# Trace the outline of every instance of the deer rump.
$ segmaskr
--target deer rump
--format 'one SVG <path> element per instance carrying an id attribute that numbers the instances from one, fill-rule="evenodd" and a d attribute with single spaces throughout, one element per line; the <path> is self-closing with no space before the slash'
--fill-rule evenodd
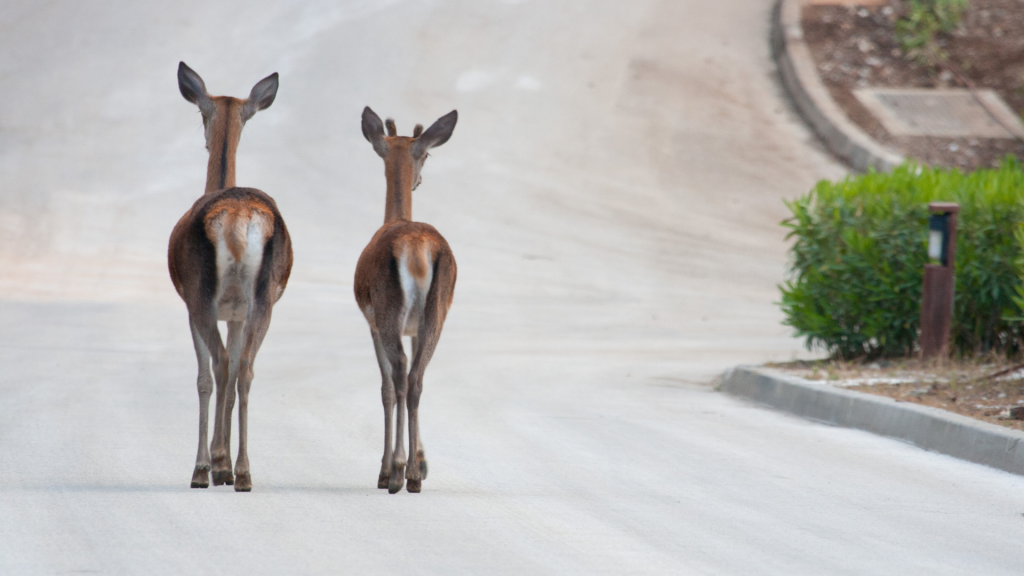
<path id="1" fill-rule="evenodd" d="M 444 298 L 450 306 L 452 290 L 445 290 L 446 294 L 438 294 L 437 273 L 453 272 L 454 261 L 447 257 L 450 251 L 444 238 L 429 224 L 414 222 L 399 222 L 380 228 L 358 261 L 354 289 L 357 303 L 374 331 L 382 329 L 381 322 L 397 321 L 399 334 L 416 337 L 422 316 L 431 313 Z"/>
<path id="2" fill-rule="evenodd" d="M 282 219 L 273 200 L 263 192 L 250 188 L 233 188 L 201 196 L 178 224 L 172 235 L 169 263 L 171 278 L 182 299 L 209 303 L 215 307 L 218 321 L 244 321 L 255 303 L 271 297 L 269 303 L 274 303 L 281 297 L 287 278 L 273 279 L 274 261 L 282 256 L 287 242 Z M 267 294 L 272 284 L 278 286 L 274 295 Z"/>

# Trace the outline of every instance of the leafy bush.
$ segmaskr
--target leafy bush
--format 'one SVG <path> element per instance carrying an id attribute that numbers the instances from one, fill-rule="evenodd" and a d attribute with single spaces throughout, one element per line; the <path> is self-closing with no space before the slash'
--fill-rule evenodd
<path id="1" fill-rule="evenodd" d="M 956 258 L 956 291 L 951 345 L 959 355 L 992 351 L 1014 354 L 1020 351 L 1024 328 L 1015 299 L 1024 307 L 1024 231 L 1018 231 L 1024 220 L 1024 170 L 1010 157 L 998 168 L 970 173 L 905 164 L 888 174 L 871 173 L 834 183 L 822 180 L 805 196 L 786 204 L 793 215 L 782 223 L 796 240 L 791 250 L 792 278 L 780 287 L 785 321 L 812 347 L 821 346 L 834 356 L 845 358 L 910 355 L 915 352 L 919 325 L 923 267 L 927 260 L 927 204 L 932 201 L 950 201 L 960 203 Z"/>
<path id="2" fill-rule="evenodd" d="M 911 0 L 908 9 L 896 24 L 896 35 L 901 47 L 908 57 L 925 65 L 934 66 L 946 59 L 948 55 L 939 46 L 936 37 L 939 32 L 949 33 L 958 25 L 968 5 L 967 0 Z"/>

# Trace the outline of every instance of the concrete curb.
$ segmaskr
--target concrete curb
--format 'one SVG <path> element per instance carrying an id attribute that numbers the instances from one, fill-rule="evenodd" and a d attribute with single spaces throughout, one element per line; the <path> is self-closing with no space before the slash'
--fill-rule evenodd
<path id="1" fill-rule="evenodd" d="M 756 403 L 826 424 L 860 429 L 907 442 L 919 447 L 1024 476 L 1024 433 L 926 406 L 896 401 L 890 398 L 846 390 L 749 366 L 739 366 L 727 371 L 718 389 L 723 392 L 751 400 Z"/>
<path id="2" fill-rule="evenodd" d="M 886 173 L 905 160 L 902 156 L 884 147 L 850 121 L 834 101 L 819 77 L 809 50 L 803 39 L 801 11 L 807 0 L 779 0 L 773 12 L 771 40 L 772 52 L 777 64 L 783 85 L 800 113 L 832 153 L 858 171 L 865 172 L 870 168 Z"/>

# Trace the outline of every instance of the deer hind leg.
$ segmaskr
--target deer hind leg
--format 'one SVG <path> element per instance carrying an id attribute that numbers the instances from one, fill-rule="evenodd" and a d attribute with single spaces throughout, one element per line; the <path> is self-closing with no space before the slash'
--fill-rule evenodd
<path id="1" fill-rule="evenodd" d="M 216 448 L 221 420 L 219 413 L 220 409 L 220 389 L 227 378 L 227 357 L 216 322 L 216 313 L 205 306 L 190 312 L 190 324 L 192 328 L 194 341 L 200 366 L 199 382 L 201 406 L 201 441 L 206 444 L 204 422 L 208 424 L 208 402 L 203 401 L 204 368 L 203 355 L 209 359 L 206 364 L 207 372 L 212 362 L 213 373 L 218 389 L 217 414 L 215 422 L 213 442 Z M 213 459 L 213 469 L 216 470 L 216 451 L 214 448 Z M 198 474 L 199 478 L 195 478 L 201 485 L 203 474 Z M 201 456 L 204 452 L 209 455 L 208 450 L 200 449 Z M 205 382 L 209 386 L 208 372 Z M 205 406 L 206 417 L 203 416 Z"/>
<path id="2" fill-rule="evenodd" d="M 248 314 L 249 319 L 246 323 L 244 347 L 241 351 L 237 382 L 239 405 L 238 419 L 239 423 L 239 446 L 237 460 L 235 466 L 235 483 L 234 488 L 236 492 L 247 492 L 251 490 L 252 484 L 247 449 L 247 422 L 249 393 L 254 375 L 254 361 L 269 328 L 271 316 L 271 305 L 270 300 L 256 303 L 253 310 Z"/>
<path id="3" fill-rule="evenodd" d="M 217 378 L 217 415 L 212 449 L 213 463 L 213 481 L 215 486 L 234 483 L 230 453 L 232 416 L 235 400 L 235 382 L 238 376 L 239 359 L 243 340 L 243 331 L 244 323 L 240 321 L 228 321 L 228 343 L 226 353 L 222 355 L 222 377 Z"/>
<path id="4" fill-rule="evenodd" d="M 384 489 L 388 488 L 391 474 L 393 454 L 393 446 L 392 441 L 394 428 L 393 424 L 395 401 L 395 391 L 391 371 L 391 365 L 384 350 L 379 333 L 371 329 L 371 333 L 382 379 L 381 392 L 385 418 L 385 434 L 384 451 L 382 459 L 382 464 L 378 479 L 378 489 Z"/>
<path id="5" fill-rule="evenodd" d="M 208 432 L 209 403 L 213 388 L 213 379 L 210 369 L 210 351 L 194 324 L 190 323 L 198 365 L 198 372 L 197 385 L 199 397 L 200 412 L 199 421 L 199 436 L 197 457 L 191 484 L 191 488 L 208 488 L 211 463 L 209 448 L 207 444 Z"/>
<path id="6" fill-rule="evenodd" d="M 426 479 L 428 468 L 419 431 L 418 406 L 423 387 L 423 378 L 426 368 L 432 357 L 440 336 L 440 324 L 429 314 L 425 314 L 419 325 L 418 335 L 414 340 L 414 354 L 408 377 L 409 444 L 411 452 L 415 450 L 417 465 L 409 467 L 406 475 L 408 492 L 420 493 L 422 480 Z"/>
<path id="7" fill-rule="evenodd" d="M 421 477 L 420 478 L 421 481 L 426 479 L 428 474 L 428 464 L 425 455 L 425 451 L 419 426 L 418 415 L 418 410 L 415 429 L 417 440 L 416 462 L 417 462 Z"/>
<path id="8" fill-rule="evenodd" d="M 394 446 L 394 452 L 391 460 L 390 475 L 388 485 L 389 493 L 394 494 L 401 490 L 404 484 L 404 478 L 407 461 L 406 452 L 404 444 L 404 435 L 406 416 L 405 408 L 407 391 L 407 360 L 401 341 L 401 331 L 396 325 L 380 330 L 379 336 L 381 347 L 385 355 L 384 360 L 390 369 L 391 380 L 395 396 L 396 420 Z"/>
<path id="9" fill-rule="evenodd" d="M 413 419 L 413 413 L 410 409 L 410 441 L 415 433 L 415 452 L 410 448 L 410 454 L 415 453 L 415 460 L 420 472 L 420 481 L 425 480 L 428 474 L 428 468 L 422 436 L 419 426 L 418 413 L 418 396 L 417 394 L 416 413 L 417 418 Z M 417 363 L 417 359 L 420 355 L 419 339 L 416 335 L 411 338 L 411 344 L 413 361 L 410 371 L 409 379 L 410 395 L 410 399 L 415 388 L 413 375 L 416 371 Z M 422 373 L 419 379 L 420 392 L 422 390 Z M 410 478 L 407 472 L 407 480 Z M 409 445 L 412 446 L 412 440 Z"/>

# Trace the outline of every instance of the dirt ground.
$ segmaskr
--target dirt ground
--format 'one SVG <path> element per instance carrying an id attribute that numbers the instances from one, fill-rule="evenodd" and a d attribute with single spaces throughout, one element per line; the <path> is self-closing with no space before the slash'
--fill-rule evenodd
<path id="1" fill-rule="evenodd" d="M 916 403 L 943 409 L 966 416 L 1024 431 L 1024 420 L 1009 418 L 1009 409 L 1024 406 L 1024 366 L 995 357 L 981 360 L 951 361 L 943 363 L 925 362 L 915 359 L 895 359 L 866 362 L 850 362 L 826 360 L 777 363 L 766 365 L 771 368 L 809 380 L 824 381 L 839 387 L 893 398 L 899 401 Z"/>
<path id="2" fill-rule="evenodd" d="M 966 87 L 951 70 L 914 63 L 904 56 L 895 37 L 895 24 L 907 2 L 891 0 L 888 6 L 864 7 L 809 6 L 803 12 L 804 35 L 822 79 L 837 103 L 853 121 L 879 142 L 928 164 L 971 169 L 994 166 L 1009 153 L 1024 159 L 1024 143 L 1013 139 L 973 138 L 893 137 L 856 98 L 850 90 L 865 87 Z M 951 34 L 939 36 L 939 44 L 948 54 L 948 61 L 978 88 L 991 88 L 1018 114 L 1024 112 L 1024 0 L 971 0 L 960 25 Z"/>

